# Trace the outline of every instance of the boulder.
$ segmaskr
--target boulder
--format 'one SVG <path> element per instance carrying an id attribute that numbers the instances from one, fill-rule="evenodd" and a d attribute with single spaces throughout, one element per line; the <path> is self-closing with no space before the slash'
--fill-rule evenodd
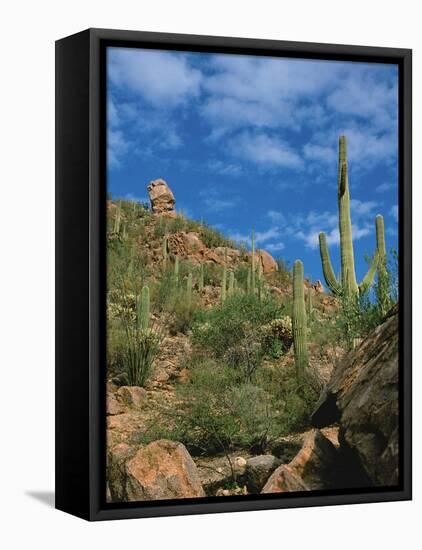
<path id="1" fill-rule="evenodd" d="M 128 406 L 139 407 L 146 398 L 147 394 L 146 390 L 144 388 L 137 386 L 121 386 L 116 393 L 117 399 L 121 402 Z"/>
<path id="2" fill-rule="evenodd" d="M 153 213 L 157 215 L 164 215 L 174 217 L 175 215 L 175 199 L 171 190 L 165 180 L 161 179 L 151 181 L 151 182 L 147 187 Z"/>
<path id="3" fill-rule="evenodd" d="M 154 442 L 139 450 L 126 464 L 126 492 L 128 501 L 140 501 L 200 497 L 205 496 L 196 466 L 185 447 L 181 443 L 163 439 Z"/>
<path id="4" fill-rule="evenodd" d="M 124 412 L 124 408 L 122 404 L 116 399 L 115 394 L 111 393 L 107 393 L 106 402 L 106 414 L 109 415 L 118 415 Z"/>
<path id="5" fill-rule="evenodd" d="M 312 430 L 304 435 L 302 447 L 299 452 L 290 463 L 279 466 L 272 474 L 262 489 L 261 493 L 278 493 L 296 491 L 305 491 L 332 488 L 334 484 L 333 472 L 336 472 L 338 467 L 338 452 L 332 443 L 318 430 Z"/>
<path id="6" fill-rule="evenodd" d="M 133 457 L 136 452 L 134 448 L 124 443 L 120 443 L 109 449 L 107 456 L 107 474 L 108 488 L 110 492 L 110 502 L 122 502 L 127 501 L 126 482 L 127 478 L 126 469 L 126 462 Z"/>
<path id="7" fill-rule="evenodd" d="M 278 271 L 278 265 L 274 258 L 266 251 L 261 249 L 257 252 L 259 253 L 259 257 L 262 267 L 262 269 L 264 274 L 272 273 Z"/>
<path id="8" fill-rule="evenodd" d="M 260 455 L 248 459 L 246 463 L 246 476 L 247 486 L 250 493 L 259 493 L 272 473 L 280 464 L 280 460 L 272 455 Z"/>
<path id="9" fill-rule="evenodd" d="M 187 232 L 182 231 L 168 235 L 167 240 L 168 251 L 172 255 L 176 255 L 180 257 L 189 258 L 195 257 L 198 259 L 202 259 L 205 253 L 206 247 L 199 237 L 195 232 Z"/>
<path id="10" fill-rule="evenodd" d="M 327 426 L 335 422 L 340 424 L 339 439 L 341 448 L 348 449 L 356 458 L 374 485 L 382 486 L 397 485 L 399 477 L 399 438 L 398 363 L 398 308 L 394 307 L 383 323 L 372 331 L 353 353 L 348 354 L 334 370 L 326 388 L 320 398 L 311 420 L 315 427 Z"/>

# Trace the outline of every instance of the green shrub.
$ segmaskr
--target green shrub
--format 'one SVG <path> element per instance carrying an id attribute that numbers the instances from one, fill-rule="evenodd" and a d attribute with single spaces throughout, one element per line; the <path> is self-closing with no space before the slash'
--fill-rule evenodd
<path id="1" fill-rule="evenodd" d="M 283 309 L 279 302 L 270 297 L 265 297 L 260 300 L 256 295 L 236 293 L 225 300 L 220 306 L 197 315 L 193 330 L 193 338 L 195 343 L 210 353 L 215 359 L 222 360 L 232 367 L 241 371 L 246 380 L 252 380 L 256 370 L 262 362 L 266 352 L 262 328 L 266 324 L 282 315 Z"/>
<path id="2" fill-rule="evenodd" d="M 237 248 L 236 243 L 232 240 L 225 237 L 222 233 L 215 229 L 203 223 L 200 227 L 200 237 L 204 244 L 209 248 L 225 247 L 230 248 Z"/>

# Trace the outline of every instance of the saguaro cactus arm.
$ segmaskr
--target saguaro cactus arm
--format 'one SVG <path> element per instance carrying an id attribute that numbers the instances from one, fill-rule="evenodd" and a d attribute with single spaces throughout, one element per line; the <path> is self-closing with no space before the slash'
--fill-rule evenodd
<path id="1" fill-rule="evenodd" d="M 366 293 L 372 285 L 374 280 L 375 275 L 377 271 L 380 259 L 380 255 L 377 249 L 370 263 L 369 268 L 361 283 L 359 285 L 359 294 L 362 295 Z"/>
<path id="2" fill-rule="evenodd" d="M 320 253 L 323 271 L 324 277 L 327 285 L 332 292 L 337 296 L 341 294 L 341 285 L 337 279 L 334 272 L 330 258 L 329 253 L 326 237 L 325 233 L 321 232 L 319 235 L 319 239 Z"/>

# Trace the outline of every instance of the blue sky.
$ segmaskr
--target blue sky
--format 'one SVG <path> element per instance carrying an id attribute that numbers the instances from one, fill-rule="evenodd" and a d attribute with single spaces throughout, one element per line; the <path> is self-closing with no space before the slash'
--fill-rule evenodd
<path id="1" fill-rule="evenodd" d="M 349 174 L 357 276 L 361 279 L 367 267 L 364 257 L 373 253 L 375 244 L 374 218 L 379 212 L 385 219 L 387 246 L 397 248 L 398 182 L 397 166 L 398 82 L 397 66 L 370 64 L 134 49 L 109 48 L 107 62 L 108 189 L 114 197 L 147 200 L 146 186 L 153 179 L 164 178 L 174 192 L 177 208 L 196 220 L 202 219 L 236 240 L 248 241 L 253 227 L 260 247 L 291 262 L 298 258 L 303 259 L 306 275 L 323 280 L 318 248 L 318 231 L 327 231 L 335 271 L 339 269 L 337 190 L 337 155 L 338 135 L 345 134 L 348 141 Z"/>

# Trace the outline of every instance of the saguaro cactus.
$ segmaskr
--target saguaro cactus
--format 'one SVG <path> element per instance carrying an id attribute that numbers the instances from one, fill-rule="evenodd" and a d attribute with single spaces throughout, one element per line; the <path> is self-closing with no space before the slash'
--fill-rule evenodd
<path id="1" fill-rule="evenodd" d="M 167 268 L 168 249 L 167 237 L 164 237 L 163 242 L 162 248 L 163 260 L 163 271 L 165 272 Z"/>
<path id="2" fill-rule="evenodd" d="M 227 248 L 225 248 L 224 259 L 224 264 L 222 278 L 221 296 L 221 300 L 222 304 L 225 300 L 227 295 Z"/>
<path id="3" fill-rule="evenodd" d="M 308 288 L 306 297 L 307 303 L 307 314 L 310 319 L 313 313 L 313 303 L 312 292 L 310 288 Z"/>
<path id="4" fill-rule="evenodd" d="M 300 260 L 296 260 L 293 269 L 293 298 L 292 319 L 293 339 L 295 360 L 296 374 L 299 381 L 302 381 L 306 370 L 308 366 L 307 337 L 307 321 L 304 294 L 304 273 L 303 264 Z"/>
<path id="5" fill-rule="evenodd" d="M 199 281 L 198 285 L 199 287 L 199 291 L 202 292 L 204 288 L 204 278 L 205 280 L 204 273 L 204 265 L 202 262 L 200 266 Z"/>
<path id="6" fill-rule="evenodd" d="M 340 281 L 338 280 L 334 272 L 330 258 L 325 233 L 321 232 L 319 235 L 320 252 L 324 277 L 327 285 L 334 294 L 339 296 L 343 293 L 351 297 L 360 295 L 368 290 L 372 284 L 377 269 L 378 259 L 378 249 L 375 253 L 367 273 L 359 286 L 356 279 L 352 233 L 352 226 L 350 212 L 350 194 L 349 190 L 347 156 L 346 141 L 346 136 L 339 136 L 338 187 L 339 227 L 340 239 L 341 271 Z"/>
<path id="7" fill-rule="evenodd" d="M 120 200 L 117 204 L 115 216 L 114 221 L 114 233 L 120 233 L 121 212 L 122 209 L 121 202 Z"/>
<path id="8" fill-rule="evenodd" d="M 179 257 L 177 256 L 175 256 L 174 271 L 174 276 L 176 284 L 177 286 L 179 279 Z"/>
<path id="9" fill-rule="evenodd" d="M 384 230 L 384 218 L 379 214 L 376 218 L 376 225 L 377 247 L 379 256 L 377 274 L 378 278 L 376 288 L 375 288 L 378 305 L 382 314 L 385 315 L 391 307 L 392 303 L 390 292 L 390 278 L 387 267 L 387 260 Z"/>
<path id="10" fill-rule="evenodd" d="M 234 292 L 235 286 L 235 276 L 233 271 L 230 271 L 229 277 L 228 292 L 228 296 L 232 296 Z"/>
<path id="11" fill-rule="evenodd" d="M 192 272 L 189 272 L 187 280 L 187 289 L 186 287 L 187 295 L 187 302 L 189 306 L 191 305 L 192 301 L 192 295 L 193 279 Z"/>
<path id="12" fill-rule="evenodd" d="M 255 293 L 255 235 L 254 230 L 252 230 L 251 245 L 252 250 L 251 265 L 251 291 L 254 295 Z"/>
<path id="13" fill-rule="evenodd" d="M 150 294 L 148 286 L 143 286 L 141 293 L 141 297 L 140 301 L 138 305 L 138 326 L 143 332 L 147 331 L 149 326 L 150 306 Z"/>

